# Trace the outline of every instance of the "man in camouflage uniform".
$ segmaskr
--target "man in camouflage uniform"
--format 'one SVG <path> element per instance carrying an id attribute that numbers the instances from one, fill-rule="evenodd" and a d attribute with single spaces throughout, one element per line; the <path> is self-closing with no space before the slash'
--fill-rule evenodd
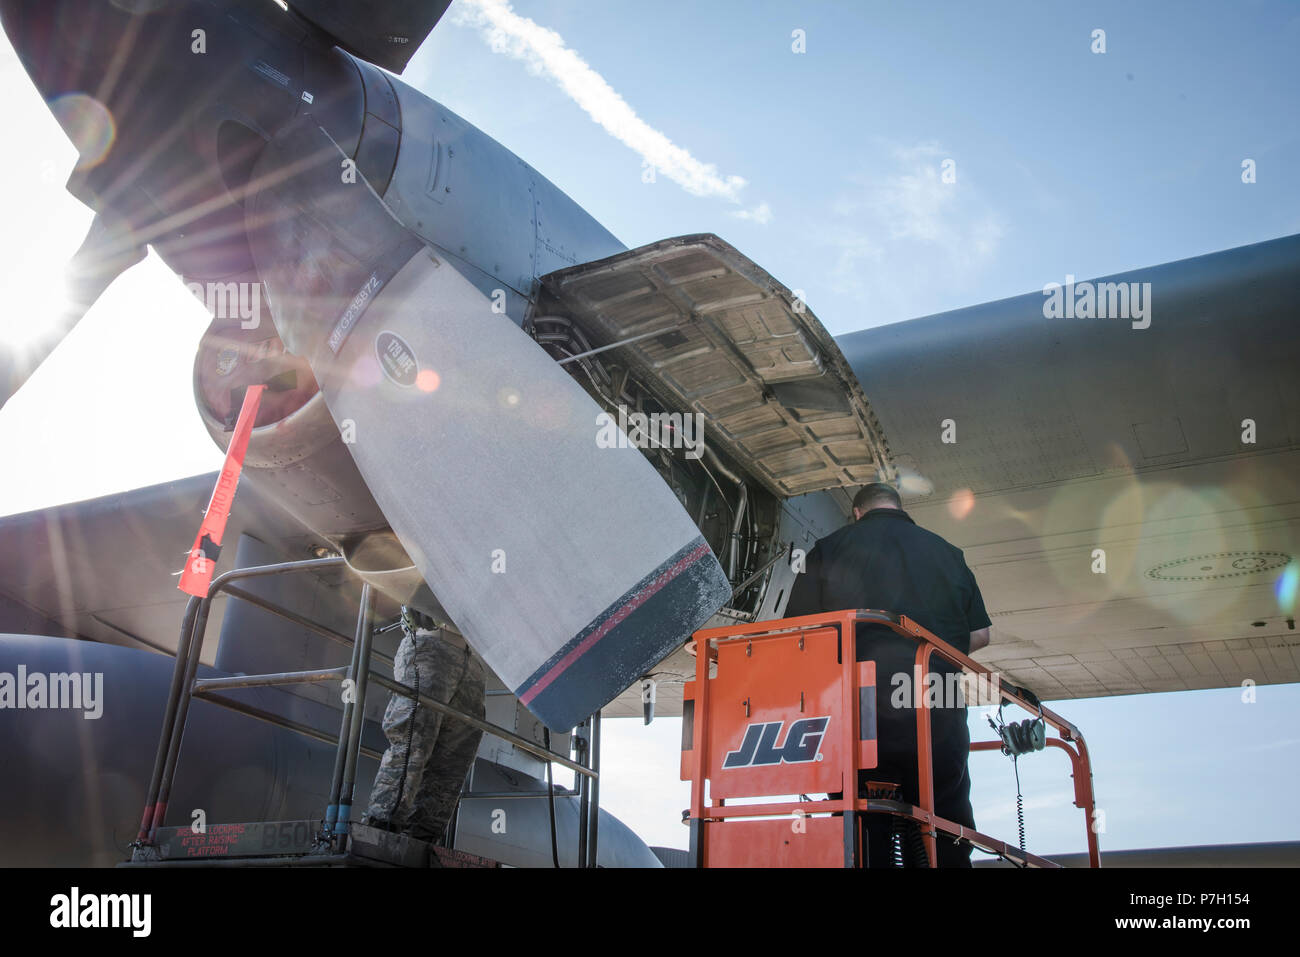
<path id="1" fill-rule="evenodd" d="M 435 843 L 441 840 L 475 756 L 482 732 L 466 723 L 434 711 L 395 693 L 387 706 L 382 725 L 390 744 L 384 755 L 371 790 L 367 824 Z M 402 623 L 404 634 L 394 661 L 394 680 L 480 719 L 484 717 L 484 668 L 461 637 L 436 628 L 432 620 L 412 608 L 403 608 Z"/>

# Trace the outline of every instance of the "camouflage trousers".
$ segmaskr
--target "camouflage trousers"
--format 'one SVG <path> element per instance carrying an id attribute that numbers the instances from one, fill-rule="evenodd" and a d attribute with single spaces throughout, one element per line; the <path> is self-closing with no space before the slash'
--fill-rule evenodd
<path id="1" fill-rule="evenodd" d="M 390 744 L 384 755 L 371 790 L 367 821 L 388 822 L 392 829 L 430 842 L 440 840 L 451 816 L 476 753 L 482 732 L 456 719 L 442 715 L 401 696 L 392 695 L 381 724 Z M 394 679 L 428 696 L 481 719 L 485 715 L 483 665 L 466 649 L 444 639 L 440 632 L 420 630 L 414 637 L 408 633 L 400 643 L 394 662 Z"/>

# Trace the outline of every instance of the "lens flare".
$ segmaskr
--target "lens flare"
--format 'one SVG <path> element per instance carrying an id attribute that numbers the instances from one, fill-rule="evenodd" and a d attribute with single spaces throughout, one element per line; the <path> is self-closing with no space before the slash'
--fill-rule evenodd
<path id="1" fill-rule="evenodd" d="M 349 380 L 353 386 L 363 389 L 369 389 L 377 386 L 382 378 L 382 371 L 374 357 L 368 354 L 364 354 L 355 361 L 349 373 Z"/>
<path id="2" fill-rule="evenodd" d="M 1294 614 L 1296 604 L 1297 594 L 1300 589 L 1300 561 L 1293 559 L 1285 568 L 1275 584 L 1275 593 L 1280 611 L 1284 614 L 1290 616 Z"/>
<path id="3" fill-rule="evenodd" d="M 957 520 L 962 521 L 967 517 L 975 506 L 975 495 L 971 489 L 966 488 L 956 491 L 948 502 L 949 513 Z"/>
<path id="4" fill-rule="evenodd" d="M 436 391 L 440 384 L 440 377 L 437 372 L 431 369 L 423 369 L 417 375 L 415 383 L 418 389 L 424 392 L 429 393 Z"/>
<path id="5" fill-rule="evenodd" d="M 917 497 L 925 497 L 934 493 L 934 485 L 930 480 L 913 468 L 906 466 L 898 466 L 897 471 L 897 487 L 901 495 L 906 498 Z M 878 478 L 878 481 L 889 481 L 885 478 Z"/>
<path id="6" fill-rule="evenodd" d="M 48 105 L 51 111 L 78 151 L 79 157 L 76 167 L 78 171 L 92 168 L 103 161 L 111 147 L 116 134 L 114 118 L 108 108 L 94 98 L 84 93 L 67 93 L 56 98 Z"/>

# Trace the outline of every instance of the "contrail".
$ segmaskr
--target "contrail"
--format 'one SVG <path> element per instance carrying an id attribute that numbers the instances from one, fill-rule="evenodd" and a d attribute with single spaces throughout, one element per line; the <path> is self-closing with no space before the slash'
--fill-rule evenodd
<path id="1" fill-rule="evenodd" d="M 462 0 L 453 6 L 453 22 L 479 28 L 492 50 L 524 62 L 532 71 L 549 77 L 614 138 L 631 148 L 655 169 L 693 195 L 704 197 L 717 196 L 739 205 L 746 180 L 739 176 L 721 176 L 714 165 L 703 163 L 642 120 L 624 99 L 553 31 L 515 13 L 507 0 Z M 764 202 L 753 210 L 740 210 L 732 215 L 761 223 L 770 220 L 770 210 Z"/>

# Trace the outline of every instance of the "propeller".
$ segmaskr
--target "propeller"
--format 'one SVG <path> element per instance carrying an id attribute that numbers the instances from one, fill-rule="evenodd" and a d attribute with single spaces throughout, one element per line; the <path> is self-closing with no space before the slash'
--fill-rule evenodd
<path id="1" fill-rule="evenodd" d="M 4 405 L 73 329 L 113 281 L 125 271 L 145 258 L 147 248 L 137 241 L 129 227 L 98 215 L 94 219 L 83 243 L 71 259 L 66 273 L 67 291 L 67 307 L 33 342 L 20 349 L 12 349 L 0 354 L 0 408 Z"/>
<path id="2" fill-rule="evenodd" d="M 450 5 L 451 0 L 372 0 L 363 4 L 352 0 L 292 0 L 291 6 L 294 12 L 320 27 L 342 46 L 363 58 L 395 73 L 402 73 L 415 52 L 432 30 Z"/>
<path id="3" fill-rule="evenodd" d="M 639 450 L 598 446 L 598 405 L 527 334 L 493 309 L 492 280 L 417 238 L 403 226 L 309 113 L 280 130 L 257 160 L 247 214 L 248 240 L 280 335 L 289 350 L 308 360 L 336 425 L 356 439 L 347 446 L 392 529 L 462 634 L 527 707 L 554 730 L 571 728 L 648 672 L 728 600 L 731 589 L 722 568 L 682 506 Z"/>

